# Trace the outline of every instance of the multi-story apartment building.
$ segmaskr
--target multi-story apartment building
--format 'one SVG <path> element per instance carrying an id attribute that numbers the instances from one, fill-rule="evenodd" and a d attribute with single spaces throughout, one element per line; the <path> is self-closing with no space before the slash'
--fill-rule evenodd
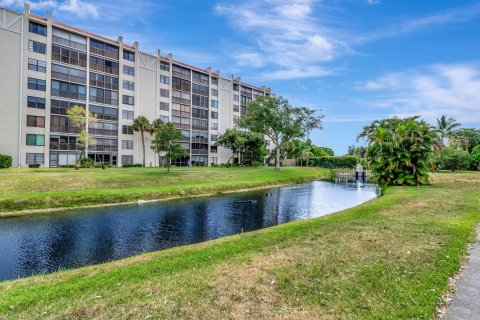
<path id="1" fill-rule="evenodd" d="M 127 45 L 120 36 L 116 41 L 54 21 L 50 12 L 46 18 L 31 13 L 29 6 L 25 5 L 23 14 L 0 8 L 0 154 L 12 155 L 14 166 L 24 167 L 33 164 L 49 167 L 73 164 L 80 154 L 76 139 L 79 129 L 70 125 L 66 116 L 67 109 L 74 105 L 84 106 L 99 119 L 89 124 L 88 132 L 94 136 L 95 144 L 90 147 L 88 156 L 98 162 L 109 161 L 115 166 L 142 162 L 142 147 L 140 135 L 132 131 L 133 118 L 143 114 L 151 121 L 158 118 L 173 122 L 183 133 L 182 146 L 189 151 L 190 157 L 176 161 L 175 165 L 185 165 L 189 160 L 193 164 L 225 163 L 231 156 L 230 151 L 216 146 L 217 136 L 235 125 L 235 121 L 245 113 L 246 105 L 258 95 L 270 95 L 270 88 L 254 86 L 240 82 L 240 78 L 222 77 L 219 71 L 194 67 L 172 59 L 171 53 L 163 57 L 158 49 L 153 55 L 139 51 L 139 44 Z M 146 165 L 158 165 L 159 161 L 156 154 L 150 150 L 150 136 L 146 135 Z"/>

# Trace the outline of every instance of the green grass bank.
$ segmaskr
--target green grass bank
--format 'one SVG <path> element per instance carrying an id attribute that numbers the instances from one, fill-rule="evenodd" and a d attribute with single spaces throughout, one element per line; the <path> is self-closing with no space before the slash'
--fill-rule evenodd
<path id="1" fill-rule="evenodd" d="M 207 242 L 138 256 L 105 264 L 13 281 L 0 283 L 0 319 L 252 319 L 429 319 L 434 316 L 442 294 L 449 290 L 448 280 L 459 268 L 468 243 L 473 240 L 475 227 L 480 219 L 480 174 L 476 173 L 434 174 L 434 184 L 426 187 L 397 187 L 387 189 L 384 196 L 350 209 L 320 218 L 296 222 Z"/>
<path id="2" fill-rule="evenodd" d="M 290 183 L 298 183 L 318 179 L 330 179 L 332 172 L 326 169 L 293 167 L 275 171 L 271 168 L 194 168 L 190 170 L 183 168 L 174 169 L 168 174 L 165 169 L 153 168 L 114 168 L 106 170 L 96 169 L 82 169 L 78 171 L 71 169 L 11 169 L 0 172 L 0 213 L 23 210 L 56 208 L 132 202 L 140 199 L 149 200 L 214 194 L 231 191 Z"/>

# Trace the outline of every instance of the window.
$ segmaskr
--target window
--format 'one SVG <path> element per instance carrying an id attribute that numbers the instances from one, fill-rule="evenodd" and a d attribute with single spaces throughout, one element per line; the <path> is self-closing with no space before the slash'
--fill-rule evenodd
<path id="1" fill-rule="evenodd" d="M 218 130 L 218 123 L 214 122 L 212 122 L 211 125 L 211 130 Z"/>
<path id="2" fill-rule="evenodd" d="M 209 80 L 209 76 L 205 74 L 200 73 L 195 71 L 193 71 L 192 74 L 192 80 L 195 82 L 201 83 L 207 85 L 208 87 Z"/>
<path id="3" fill-rule="evenodd" d="M 46 71 L 46 62 L 29 58 L 28 61 L 28 69 L 31 70 L 40 72 L 45 73 Z"/>
<path id="4" fill-rule="evenodd" d="M 190 105 L 191 101 L 191 94 L 189 93 L 182 92 L 180 91 L 172 90 L 172 100 L 173 102 L 185 104 Z"/>
<path id="5" fill-rule="evenodd" d="M 90 90 L 89 99 L 91 102 L 95 102 L 113 105 L 117 106 L 118 104 L 118 92 L 114 91 L 106 90 L 98 88 L 92 87 L 90 87 Z"/>
<path id="6" fill-rule="evenodd" d="M 52 42 L 63 46 L 70 47 L 84 51 L 88 50 L 87 49 L 87 38 L 74 33 L 69 32 L 54 27 L 52 30 Z"/>
<path id="7" fill-rule="evenodd" d="M 118 90 L 118 86 L 119 80 L 117 77 L 101 74 L 90 72 L 90 78 L 89 82 L 91 87 L 92 86 L 113 90 Z"/>
<path id="8" fill-rule="evenodd" d="M 26 156 L 26 164 L 44 164 L 44 154 L 42 153 L 27 153 Z"/>
<path id="9" fill-rule="evenodd" d="M 211 118 L 214 119 L 218 119 L 218 112 L 212 111 L 211 112 Z"/>
<path id="10" fill-rule="evenodd" d="M 165 71 L 169 71 L 170 70 L 170 66 L 169 63 L 165 62 L 161 61 L 163 62 L 160 62 L 160 69 Z"/>
<path id="11" fill-rule="evenodd" d="M 233 117 L 233 121 L 235 124 L 239 121 L 240 117 L 235 115 Z"/>
<path id="12" fill-rule="evenodd" d="M 72 99 L 81 100 L 86 100 L 86 86 L 84 86 L 67 82 L 52 80 L 51 95 L 61 97 Z"/>
<path id="13" fill-rule="evenodd" d="M 93 56 L 91 54 L 90 59 L 90 69 L 115 75 L 119 75 L 119 63 L 117 62 L 102 58 Z"/>
<path id="14" fill-rule="evenodd" d="M 123 95 L 122 98 L 122 103 L 125 104 L 130 105 L 134 105 L 134 98 L 133 96 Z"/>
<path id="15" fill-rule="evenodd" d="M 129 51 L 125 51 L 124 49 L 123 54 L 123 58 L 130 61 L 135 61 L 135 53 Z"/>
<path id="16" fill-rule="evenodd" d="M 160 96 L 165 98 L 169 98 L 169 90 L 167 89 L 160 89 Z"/>
<path id="17" fill-rule="evenodd" d="M 134 67 L 132 67 L 124 65 L 123 68 L 123 74 L 133 76 L 135 75 L 135 71 Z"/>
<path id="18" fill-rule="evenodd" d="M 216 100 L 211 100 L 211 107 L 214 108 L 218 108 L 218 101 Z"/>
<path id="19" fill-rule="evenodd" d="M 47 53 L 46 52 L 46 44 L 32 40 L 29 40 L 29 51 L 32 52 L 43 54 Z"/>
<path id="20" fill-rule="evenodd" d="M 129 150 L 133 149 L 133 140 L 122 140 L 122 149 L 129 149 Z"/>
<path id="21" fill-rule="evenodd" d="M 169 103 L 165 102 L 160 102 L 160 110 L 165 111 L 169 111 Z"/>
<path id="22" fill-rule="evenodd" d="M 87 57 L 86 53 L 62 47 L 56 45 L 52 45 L 52 60 L 57 61 L 68 64 L 70 64 L 82 67 L 87 67 Z"/>
<path id="23" fill-rule="evenodd" d="M 32 21 L 30 21 L 29 24 L 29 31 L 40 35 L 45 36 L 47 35 L 47 27 L 44 25 L 42 25 Z"/>
<path id="24" fill-rule="evenodd" d="M 197 95 L 193 94 L 192 97 L 192 105 L 205 108 L 208 108 L 208 97 Z"/>
<path id="25" fill-rule="evenodd" d="M 218 90 L 217 89 L 213 89 L 212 87 L 211 91 L 211 95 L 217 97 L 218 97 Z"/>
<path id="26" fill-rule="evenodd" d="M 134 82 L 126 80 L 123 80 L 123 89 L 134 91 Z"/>
<path id="27" fill-rule="evenodd" d="M 81 106 L 79 107 L 85 108 L 85 104 L 80 103 L 71 101 L 72 102 L 67 101 L 52 99 L 51 100 L 51 113 L 53 114 L 62 115 L 66 115 L 68 109 L 76 105 Z"/>
<path id="28" fill-rule="evenodd" d="M 89 125 L 89 130 L 88 130 L 90 134 L 103 135 L 114 136 L 118 136 L 118 124 L 114 123 L 100 122 L 90 122 Z"/>
<path id="29" fill-rule="evenodd" d="M 169 120 L 170 120 L 168 116 L 160 116 L 160 119 L 164 122 L 169 122 Z"/>
<path id="30" fill-rule="evenodd" d="M 218 149 L 217 145 L 213 145 L 211 146 L 210 147 L 210 152 L 213 153 L 218 153 Z M 216 160 L 216 158 L 211 158 L 214 159 Z M 215 162 L 216 164 L 216 161 Z"/>
<path id="31" fill-rule="evenodd" d="M 90 39 L 90 52 L 99 55 L 111 58 L 117 60 L 118 60 L 119 56 L 119 48 L 116 46 L 93 39 Z"/>
<path id="32" fill-rule="evenodd" d="M 218 135 L 214 134 L 211 134 L 210 140 L 213 141 L 217 141 Z"/>
<path id="33" fill-rule="evenodd" d="M 28 105 L 26 105 L 30 108 L 43 109 L 45 109 L 46 99 L 44 98 L 29 96 L 28 97 Z"/>
<path id="34" fill-rule="evenodd" d="M 122 133 L 124 134 L 128 134 L 133 135 L 133 130 L 132 126 L 123 125 L 122 128 Z"/>
<path id="35" fill-rule="evenodd" d="M 237 95 L 233 95 L 233 99 L 235 102 L 239 102 L 239 96 Z"/>
<path id="36" fill-rule="evenodd" d="M 209 90 L 207 86 L 203 86 L 195 83 L 193 84 L 192 85 L 192 92 L 196 94 L 199 94 L 204 96 L 208 96 L 209 94 Z"/>
<path id="37" fill-rule="evenodd" d="M 32 127 L 45 128 L 45 117 L 43 116 L 39 116 L 27 115 L 27 126 Z"/>
<path id="38" fill-rule="evenodd" d="M 235 112 L 239 112 L 239 105 L 233 105 L 233 111 Z"/>
<path id="39" fill-rule="evenodd" d="M 266 145 L 269 146 L 270 146 L 270 140 L 265 140 Z"/>
<path id="40" fill-rule="evenodd" d="M 239 84 L 233 84 L 233 90 L 235 91 L 239 91 Z"/>
<path id="41" fill-rule="evenodd" d="M 90 105 L 89 108 L 90 112 L 95 115 L 98 119 L 103 120 L 118 121 L 118 109 L 114 108 L 99 106 L 94 105 Z"/>
<path id="42" fill-rule="evenodd" d="M 214 77 L 212 77 L 211 80 L 211 84 L 214 85 L 218 85 L 218 78 Z"/>
<path id="43" fill-rule="evenodd" d="M 201 130 L 208 131 L 208 120 L 198 119 L 192 119 L 192 129 L 197 130 Z"/>
<path id="44" fill-rule="evenodd" d="M 45 135 L 33 134 L 27 134 L 26 137 L 26 144 L 32 146 L 44 146 L 45 144 Z"/>
<path id="45" fill-rule="evenodd" d="M 86 75 L 87 75 L 86 71 L 57 64 L 52 64 L 52 78 L 65 81 L 78 83 L 81 84 L 86 84 Z"/>
<path id="46" fill-rule="evenodd" d="M 42 91 L 46 91 L 46 81 L 44 80 L 33 78 L 28 77 L 28 88 L 34 90 Z"/>
<path id="47" fill-rule="evenodd" d="M 129 164 L 133 164 L 133 155 L 122 155 L 121 159 L 122 165 Z"/>
<path id="48" fill-rule="evenodd" d="M 134 118 L 134 113 L 133 111 L 123 110 L 122 111 L 122 119 L 133 120 Z"/>
<path id="49" fill-rule="evenodd" d="M 160 75 L 160 83 L 165 84 L 167 84 L 167 86 L 170 82 L 170 77 L 162 75 Z"/>

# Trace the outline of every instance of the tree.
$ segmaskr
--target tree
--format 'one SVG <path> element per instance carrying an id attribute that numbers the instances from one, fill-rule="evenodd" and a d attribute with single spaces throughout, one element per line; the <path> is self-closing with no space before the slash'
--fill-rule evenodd
<path id="1" fill-rule="evenodd" d="M 426 184 L 430 182 L 429 172 L 432 170 L 431 159 L 435 140 L 437 135 L 426 122 L 419 120 L 416 116 L 403 119 L 395 118 L 385 119 L 374 121 L 370 126 L 365 126 L 357 139 L 364 138 L 367 140 L 368 146 L 366 153 L 367 162 L 372 169 L 374 180 L 380 185 L 415 185 Z"/>
<path id="2" fill-rule="evenodd" d="M 472 167 L 477 170 L 480 170 L 480 145 L 477 145 L 477 146 L 473 148 L 471 153 Z"/>
<path id="3" fill-rule="evenodd" d="M 472 160 L 470 154 L 466 151 L 457 149 L 453 147 L 449 147 L 444 149 L 441 156 L 440 161 L 440 168 L 450 170 L 453 172 L 457 170 L 465 170 L 470 168 L 471 160 Z"/>
<path id="4" fill-rule="evenodd" d="M 263 162 L 264 158 L 266 154 L 265 141 L 261 134 L 247 131 L 242 131 L 236 128 L 226 129 L 224 134 L 218 136 L 217 145 L 231 150 L 232 154 L 227 163 L 236 155 L 238 159 L 238 163 L 246 165 L 255 163 L 256 162 Z"/>
<path id="5" fill-rule="evenodd" d="M 446 141 L 444 141 L 450 137 L 454 129 L 460 126 L 460 124 L 456 122 L 457 121 L 453 118 L 447 118 L 446 114 L 441 116 L 441 117 L 437 119 L 437 127 L 436 127 L 438 135 L 439 140 L 438 141 L 438 147 L 439 149 L 443 149 L 445 145 Z"/>
<path id="6" fill-rule="evenodd" d="M 89 124 L 97 121 L 97 117 L 88 111 L 83 107 L 75 105 L 67 110 L 67 118 L 70 124 L 80 129 L 79 133 L 77 137 L 77 142 L 81 147 L 81 151 L 80 158 L 77 162 L 77 168 L 80 159 L 88 155 L 88 146 L 95 144 L 95 139 L 89 135 L 88 130 Z"/>
<path id="7" fill-rule="evenodd" d="M 172 160 L 174 160 L 187 155 L 188 154 L 177 141 L 181 140 L 182 136 L 182 131 L 176 128 L 174 124 L 170 122 L 166 122 L 154 132 L 154 138 L 152 141 L 151 149 L 156 153 L 165 152 L 165 156 L 167 169 L 168 173 L 170 170 Z"/>
<path id="8" fill-rule="evenodd" d="M 459 129 L 452 132 L 450 140 L 451 144 L 450 145 L 464 150 L 470 153 L 476 146 L 480 144 L 480 131 L 476 129 L 470 128 L 462 128 L 464 129 Z"/>
<path id="9" fill-rule="evenodd" d="M 288 142 L 294 139 L 300 139 L 304 137 L 315 128 L 321 128 L 321 121 L 324 116 L 315 116 L 315 110 L 310 109 L 303 107 L 292 107 L 287 100 L 281 97 L 259 96 L 255 100 L 248 104 L 246 114 L 239 120 L 238 125 L 253 132 L 257 132 L 265 136 L 269 137 L 276 147 L 276 157 L 275 155 L 276 165 L 275 170 L 280 170 L 280 157 L 281 149 L 285 150 L 288 145 Z"/>
<path id="10" fill-rule="evenodd" d="M 148 119 L 144 116 L 140 116 L 136 118 L 133 121 L 132 129 L 137 132 L 140 132 L 141 136 L 143 152 L 143 167 L 145 167 L 145 144 L 144 133 L 146 132 L 150 132 L 152 131 L 152 127 Z"/>
<path id="11" fill-rule="evenodd" d="M 350 155 L 355 156 L 360 158 L 364 158 L 365 156 L 366 148 L 362 146 L 356 146 L 352 145 L 348 147 L 348 149 L 347 154 Z"/>

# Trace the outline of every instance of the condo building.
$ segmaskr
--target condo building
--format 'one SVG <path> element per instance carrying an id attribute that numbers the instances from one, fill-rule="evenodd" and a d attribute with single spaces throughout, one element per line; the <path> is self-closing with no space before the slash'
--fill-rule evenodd
<path id="1" fill-rule="evenodd" d="M 70 125 L 66 116 L 68 108 L 77 105 L 83 106 L 96 116 L 97 121 L 89 124 L 88 132 L 94 137 L 95 143 L 89 147 L 88 156 L 96 162 L 111 162 L 113 167 L 142 162 L 142 145 L 140 135 L 132 130 L 133 118 L 142 115 L 152 121 L 159 118 L 174 123 L 176 127 L 182 130 L 183 137 L 179 142 L 188 152 L 190 156 L 175 160 L 174 165 L 207 165 L 225 163 L 231 156 L 231 151 L 216 146 L 217 137 L 227 129 L 234 127 L 236 122 L 246 111 L 246 105 L 258 96 L 271 94 L 271 89 L 243 83 L 239 77 L 223 77 L 219 71 L 194 67 L 173 59 L 172 54 L 162 55 L 159 50 L 152 54 L 141 52 L 137 41 L 131 45 L 124 43 L 122 37 L 113 40 L 54 21 L 50 12 L 45 18 L 31 13 L 29 6 L 25 5 L 23 14 L 0 8 L 0 153 L 12 156 L 14 167 L 25 167 L 31 164 L 39 164 L 43 167 L 55 167 L 74 164 L 80 155 L 80 149 L 76 139 L 79 129 Z M 152 136 L 146 134 L 146 165 L 157 166 L 162 161 L 150 148 Z"/>

